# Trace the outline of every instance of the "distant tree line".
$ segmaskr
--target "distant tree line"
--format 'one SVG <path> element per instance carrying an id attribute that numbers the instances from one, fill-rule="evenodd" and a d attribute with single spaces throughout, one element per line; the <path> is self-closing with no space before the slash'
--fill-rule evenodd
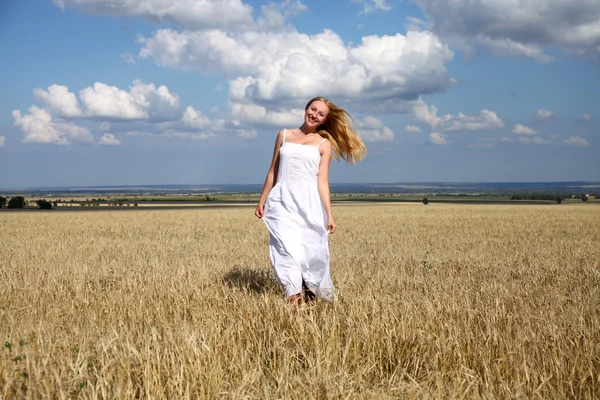
<path id="1" fill-rule="evenodd" d="M 545 193 L 534 192 L 530 193 L 517 193 L 513 194 L 510 198 L 512 200 L 542 200 L 555 201 L 560 204 L 565 198 L 576 199 L 580 199 L 585 202 L 589 199 L 588 194 L 567 194 Z"/>
<path id="2" fill-rule="evenodd" d="M 521 193 L 513 194 L 510 199 L 513 200 L 549 200 L 554 201 L 558 196 L 562 201 L 562 196 L 556 194 L 544 193 L 540 193 L 534 192 L 532 193 Z"/>

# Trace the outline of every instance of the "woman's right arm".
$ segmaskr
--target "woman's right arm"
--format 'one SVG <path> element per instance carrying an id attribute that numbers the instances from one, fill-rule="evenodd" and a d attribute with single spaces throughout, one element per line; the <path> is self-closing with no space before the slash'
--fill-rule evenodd
<path id="1" fill-rule="evenodd" d="M 281 146 L 283 142 L 283 130 L 278 133 L 275 144 L 273 154 L 272 162 L 266 176 L 261 195 L 256 209 L 255 210 L 255 214 L 258 218 L 262 218 L 264 215 L 264 205 L 268 196 L 268 195 L 276 182 L 278 166 L 279 164 L 279 151 Z"/>

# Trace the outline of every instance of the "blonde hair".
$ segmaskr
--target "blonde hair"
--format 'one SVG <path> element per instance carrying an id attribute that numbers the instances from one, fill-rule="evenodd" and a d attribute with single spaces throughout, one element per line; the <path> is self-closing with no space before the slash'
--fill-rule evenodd
<path id="1" fill-rule="evenodd" d="M 337 106 L 324 97 L 315 97 L 306 104 L 305 111 L 314 101 L 322 101 L 327 105 L 329 112 L 324 123 L 317 128 L 319 135 L 329 140 L 332 146 L 333 158 L 337 160 L 341 158 L 352 164 L 363 159 L 367 152 L 366 146 L 353 127 L 349 122 L 349 119 L 354 124 L 352 116 L 345 110 Z"/>

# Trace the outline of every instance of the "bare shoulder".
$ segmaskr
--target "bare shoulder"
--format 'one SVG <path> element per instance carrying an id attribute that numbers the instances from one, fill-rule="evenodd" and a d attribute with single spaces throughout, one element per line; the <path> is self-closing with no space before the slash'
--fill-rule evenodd
<path id="1" fill-rule="evenodd" d="M 331 154 L 332 148 L 331 142 L 328 139 L 324 138 L 324 140 L 319 144 L 319 148 L 321 155 L 327 154 Z"/>
<path id="2" fill-rule="evenodd" d="M 276 142 L 282 142 L 285 134 L 285 129 L 281 129 L 283 130 L 278 131 L 278 133 L 276 137 Z"/>
<path id="3" fill-rule="evenodd" d="M 289 129 L 285 128 L 287 129 L 281 129 L 278 133 L 277 138 L 279 138 L 283 139 L 286 134 L 288 134 L 289 135 L 293 129 Z"/>

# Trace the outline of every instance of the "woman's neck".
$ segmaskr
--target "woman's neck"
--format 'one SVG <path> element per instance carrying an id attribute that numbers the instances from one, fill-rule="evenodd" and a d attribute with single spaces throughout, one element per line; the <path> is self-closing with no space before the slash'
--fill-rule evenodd
<path id="1" fill-rule="evenodd" d="M 303 123 L 301 127 L 298 129 L 300 130 L 302 134 L 306 135 L 314 133 L 316 133 L 316 128 L 312 128 L 308 127 L 306 123 Z"/>

